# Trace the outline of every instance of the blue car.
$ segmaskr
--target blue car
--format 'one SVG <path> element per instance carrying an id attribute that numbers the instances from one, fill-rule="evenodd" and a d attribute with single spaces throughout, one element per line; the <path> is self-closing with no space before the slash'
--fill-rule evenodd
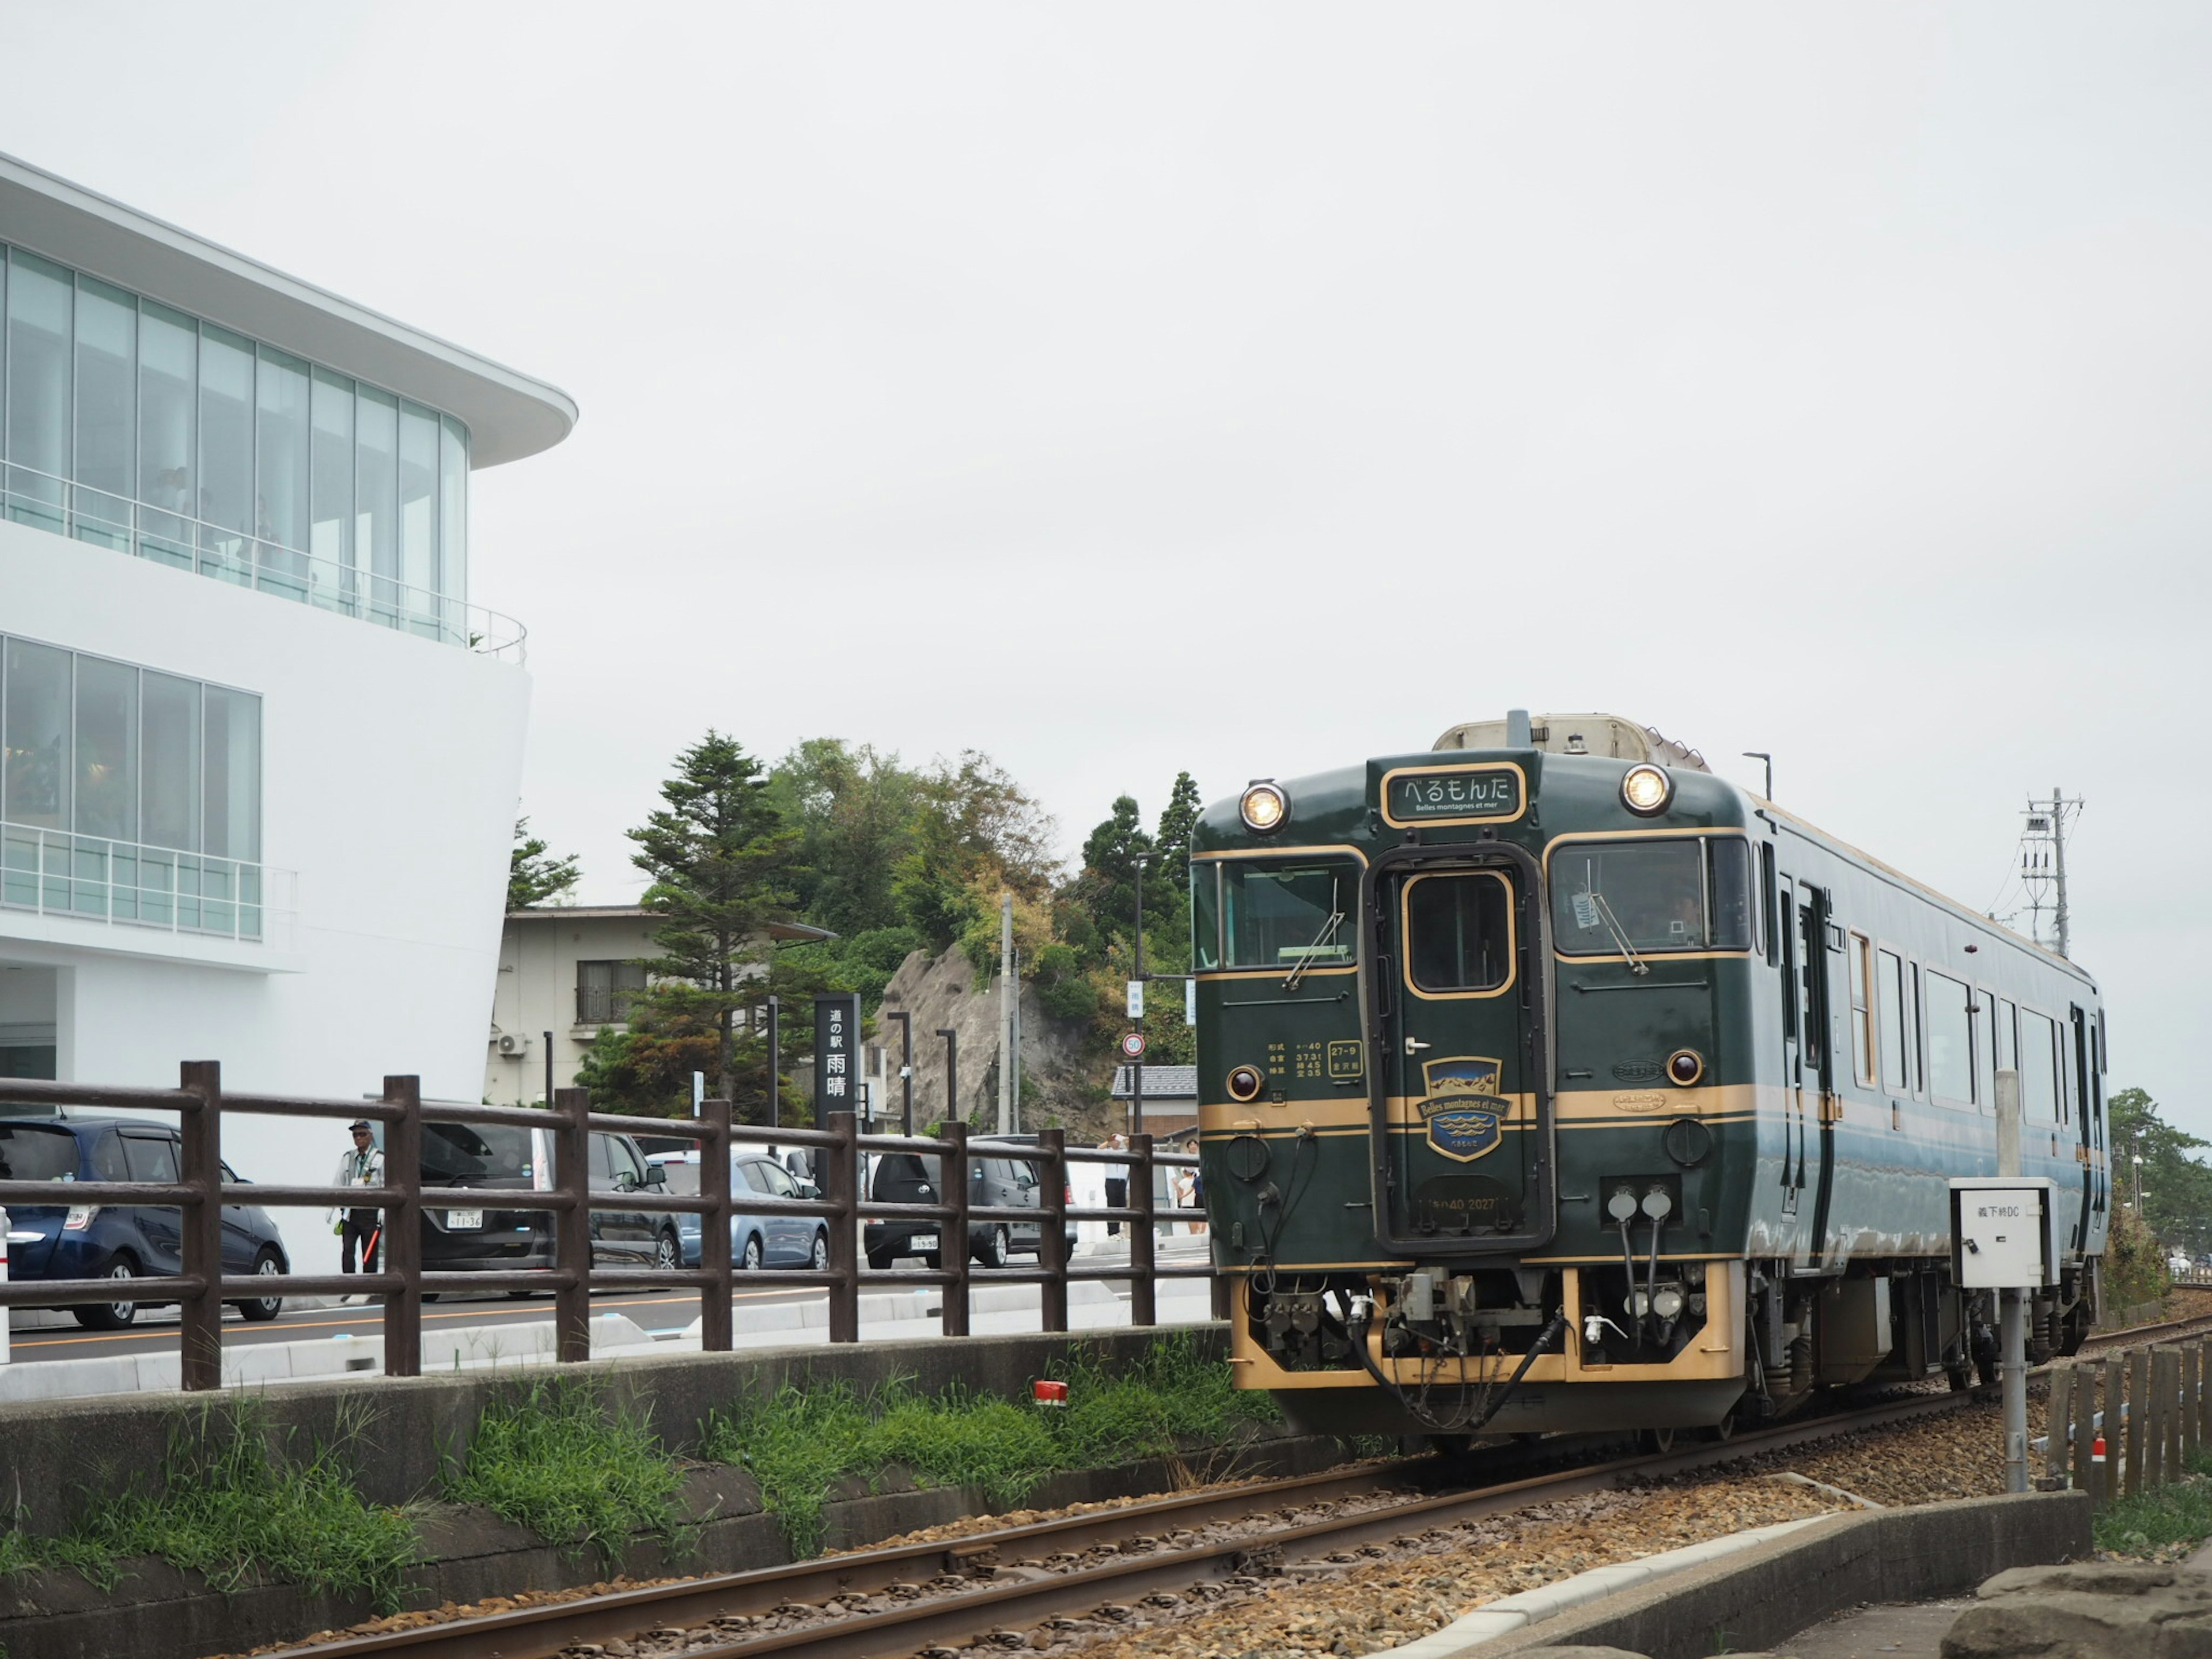
<path id="1" fill-rule="evenodd" d="M 732 1218 L 732 1255 L 734 1267 L 748 1272 L 772 1266 L 825 1269 L 829 1262 L 827 1224 L 820 1217 L 746 1214 L 740 1210 Z M 818 1197 L 818 1188 L 811 1182 L 794 1176 L 766 1155 L 742 1153 L 732 1161 L 732 1188 L 733 1203 L 742 1206 L 749 1194 L 781 1198 Z M 668 1191 L 690 1195 L 700 1191 L 697 1152 L 655 1155 L 652 1161 L 665 1171 Z M 701 1263 L 702 1218 L 696 1213 L 678 1215 L 679 1245 L 684 1267 L 696 1268 Z"/>
<path id="2" fill-rule="evenodd" d="M 68 1204 L 67 1186 L 79 1181 L 176 1182 L 180 1179 L 178 1132 L 162 1124 L 136 1119 L 79 1117 L 64 1120 L 0 1119 L 0 1178 L 54 1182 L 57 1202 L 9 1208 L 8 1237 L 10 1276 L 16 1281 L 106 1278 L 119 1281 L 181 1273 L 180 1212 L 174 1208 Z M 222 1210 L 222 1266 L 228 1275 L 276 1275 L 289 1272 L 289 1257 L 276 1224 L 259 1206 L 226 1204 Z M 91 1328 L 114 1331 L 131 1325 L 146 1302 L 79 1305 L 72 1310 L 79 1322 Z M 281 1312 L 281 1295 L 235 1303 L 247 1321 L 271 1321 Z M 223 1179 L 240 1179 L 225 1164 Z"/>

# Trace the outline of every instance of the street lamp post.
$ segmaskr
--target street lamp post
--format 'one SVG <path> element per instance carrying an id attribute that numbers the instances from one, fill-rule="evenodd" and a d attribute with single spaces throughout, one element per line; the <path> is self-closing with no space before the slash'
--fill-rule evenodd
<path id="1" fill-rule="evenodd" d="M 945 1040 L 946 1046 L 947 1091 L 945 1120 L 949 1121 L 959 1119 L 961 1115 L 957 1109 L 957 1038 L 956 1030 L 939 1028 L 935 1034 Z"/>
<path id="2" fill-rule="evenodd" d="M 2140 1153 L 2132 1155 L 2134 1182 L 2134 1206 L 2140 1220 L 2142 1210 L 2142 1168 L 2143 1160 Z"/>
<path id="3" fill-rule="evenodd" d="M 911 1012 L 904 1010 L 884 1010 L 883 1017 L 899 1022 L 902 1030 L 901 1061 L 902 1100 L 902 1133 L 910 1138 L 914 1133 L 913 1109 L 913 1055 Z"/>

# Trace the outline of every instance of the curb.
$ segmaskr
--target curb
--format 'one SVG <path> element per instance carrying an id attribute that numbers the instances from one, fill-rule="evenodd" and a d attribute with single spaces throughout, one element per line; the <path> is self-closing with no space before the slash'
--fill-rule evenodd
<path id="1" fill-rule="evenodd" d="M 1813 1516 L 1734 1534 L 1617 1565 L 1591 1570 L 1534 1590 L 1521 1592 L 1487 1603 L 1426 1637 L 1387 1651 L 1407 1659 L 1451 1659 L 1477 1646 L 1661 1577 L 1717 1560 L 1791 1534 L 1829 1516 Z"/>

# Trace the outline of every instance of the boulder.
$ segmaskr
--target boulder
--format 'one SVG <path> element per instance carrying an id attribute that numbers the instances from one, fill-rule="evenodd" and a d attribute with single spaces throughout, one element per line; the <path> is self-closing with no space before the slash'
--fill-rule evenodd
<path id="1" fill-rule="evenodd" d="M 2088 1563 L 2008 1570 L 1983 1583 L 1975 1603 L 1960 1616 L 1942 1641 L 1942 1659 L 2212 1659 L 2212 1573 L 2178 1566 Z"/>

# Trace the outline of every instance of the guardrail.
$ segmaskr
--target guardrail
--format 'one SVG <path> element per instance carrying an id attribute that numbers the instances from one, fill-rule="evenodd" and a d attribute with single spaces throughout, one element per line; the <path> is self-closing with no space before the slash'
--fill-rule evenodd
<path id="1" fill-rule="evenodd" d="M 18 1280 L 0 1285 L 0 1307 L 179 1302 L 182 1388 L 196 1392 L 222 1386 L 221 1312 L 225 1301 L 356 1292 L 383 1296 L 384 1373 L 399 1377 L 420 1374 L 422 1295 L 467 1290 L 553 1291 L 557 1362 L 589 1359 L 589 1294 L 593 1289 L 689 1286 L 701 1292 L 702 1347 L 727 1352 L 734 1340 L 730 1150 L 748 1145 L 818 1148 L 823 1194 L 815 1200 L 744 1195 L 744 1213 L 797 1215 L 830 1219 L 827 1269 L 778 1273 L 778 1284 L 828 1287 L 830 1341 L 858 1342 L 863 1286 L 943 1286 L 943 1333 L 969 1333 L 969 1291 L 976 1283 L 1041 1285 L 1042 1329 L 1067 1330 L 1067 1285 L 1081 1279 L 1130 1282 L 1133 1324 L 1157 1323 L 1157 1282 L 1163 1278 L 1211 1278 L 1215 1316 L 1225 1315 L 1227 1285 L 1208 1263 L 1161 1263 L 1156 1257 L 1154 1169 L 1195 1166 L 1191 1155 L 1154 1152 L 1150 1135 L 1133 1135 L 1127 1152 L 1069 1147 L 1056 1128 L 1026 1144 L 971 1139 L 964 1123 L 945 1121 L 938 1138 L 860 1134 L 851 1114 L 833 1114 L 826 1129 L 769 1128 L 734 1124 L 728 1101 L 707 1100 L 696 1120 L 647 1118 L 592 1112 L 586 1090 L 557 1090 L 552 1109 L 436 1105 L 434 1121 L 550 1129 L 556 1150 L 553 1186 L 502 1196 L 503 1206 L 554 1216 L 554 1266 L 495 1272 L 425 1272 L 420 1235 L 426 1204 L 481 1207 L 486 1190 L 421 1184 L 423 1107 L 416 1077 L 389 1076 L 379 1101 L 345 1101 L 225 1093 L 216 1061 L 184 1063 L 178 1089 L 125 1088 L 10 1079 L 11 1101 L 87 1109 L 176 1112 L 182 1141 L 179 1183 L 74 1182 L 65 1187 L 70 1203 L 173 1207 L 181 1212 L 181 1273 L 134 1279 Z M 234 1114 L 374 1121 L 386 1126 L 384 1188 L 230 1183 L 222 1180 L 222 1124 Z M 347 1274 L 226 1275 L 220 1266 L 222 1204 L 380 1209 L 384 1244 L 378 1272 Z M 696 1140 L 701 1150 L 698 1195 L 589 1187 L 588 1136 L 595 1130 Z M 700 1214 L 700 1267 L 598 1267 L 592 1263 L 592 1209 Z M 913 1152 L 941 1160 L 940 1204 L 876 1202 L 860 1193 L 861 1152 Z M 940 1224 L 940 1267 L 875 1270 L 861 1264 L 861 1228 L 870 1219 L 932 1220 Z M 1039 1165 L 1043 1202 L 1033 1207 L 969 1205 L 968 1163 L 982 1155 Z M 976 1222 L 1039 1224 L 1036 1267 L 977 1268 L 961 1241 Z M 1084 1219 L 1132 1223 L 1129 1262 L 1074 1265 L 1067 1260 L 1066 1223 Z M 1133 1174 L 1128 1206 L 1085 1209 L 1067 1204 L 1067 1169 L 1074 1163 L 1126 1165 Z M 0 1179 L 0 1206 L 56 1202 L 55 1182 Z"/>

